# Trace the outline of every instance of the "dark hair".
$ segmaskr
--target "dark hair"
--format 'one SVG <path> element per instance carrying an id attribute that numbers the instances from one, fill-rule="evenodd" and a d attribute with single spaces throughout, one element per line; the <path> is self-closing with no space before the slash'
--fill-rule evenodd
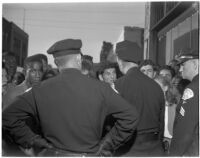
<path id="1" fill-rule="evenodd" d="M 143 67 L 141 66 L 151 65 L 153 68 L 154 70 L 155 65 L 152 60 L 148 59 L 144 60 L 142 60 L 139 65 L 139 68 Z"/>
<path id="2" fill-rule="evenodd" d="M 24 74 L 20 72 L 16 72 L 14 76 L 15 77 L 16 75 L 16 85 L 18 85 L 22 83 L 25 79 L 25 78 Z M 14 79 L 14 78 L 13 77 L 13 79 Z"/>
<path id="3" fill-rule="evenodd" d="M 88 59 L 88 55 L 87 58 L 85 54 L 85 57 L 83 54 L 82 59 L 82 69 L 85 70 L 91 71 L 93 68 L 93 63 L 91 59 L 92 58 Z"/>
<path id="4" fill-rule="evenodd" d="M 169 70 L 172 76 L 172 79 L 175 75 L 175 71 L 171 66 L 165 65 L 161 67 L 160 66 L 159 72 L 159 74 L 161 70 Z"/>
<path id="5" fill-rule="evenodd" d="M 93 57 L 89 55 L 82 55 L 82 59 L 85 60 L 85 59 L 90 61 L 93 62 Z"/>
<path id="6" fill-rule="evenodd" d="M 119 67 L 117 63 L 113 63 L 108 61 L 102 61 L 104 62 L 100 62 L 98 68 L 98 70 L 96 72 L 96 78 L 98 78 L 98 77 L 101 73 L 102 75 L 105 69 L 114 68 L 116 71 L 117 78 L 121 77 L 122 75 L 121 70 L 120 72 Z"/>
<path id="7" fill-rule="evenodd" d="M 99 68 L 99 70 L 97 71 L 99 74 L 103 74 L 105 69 L 114 68 L 116 69 L 117 67 L 117 63 L 113 63 L 106 61 L 105 62 L 101 62 Z"/>

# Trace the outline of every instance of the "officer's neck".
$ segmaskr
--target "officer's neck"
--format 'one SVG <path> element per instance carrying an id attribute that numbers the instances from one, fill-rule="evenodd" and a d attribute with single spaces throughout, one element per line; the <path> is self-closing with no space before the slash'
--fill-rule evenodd
<path id="1" fill-rule="evenodd" d="M 128 62 L 130 63 L 126 65 L 124 69 L 125 75 L 128 71 L 128 70 L 132 69 L 130 68 L 138 67 L 138 65 L 134 63 L 130 62 Z"/>
<path id="2" fill-rule="evenodd" d="M 190 81 L 191 81 L 200 73 L 196 72 L 198 73 L 195 73 L 192 77 Z"/>

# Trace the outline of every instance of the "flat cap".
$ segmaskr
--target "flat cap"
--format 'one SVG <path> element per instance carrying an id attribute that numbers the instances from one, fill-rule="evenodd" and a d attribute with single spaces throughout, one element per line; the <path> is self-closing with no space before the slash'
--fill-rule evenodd
<path id="1" fill-rule="evenodd" d="M 199 59 L 199 54 L 197 50 L 192 50 L 194 51 L 190 51 L 189 53 L 184 53 L 179 56 L 177 60 L 178 60 L 178 63 L 176 64 L 181 64 L 189 60 L 194 59 Z"/>
<path id="2" fill-rule="evenodd" d="M 117 42 L 116 49 L 116 53 L 119 58 L 125 61 L 137 63 L 141 60 L 142 60 L 142 53 L 143 53 L 141 48 L 137 45 L 139 44 L 129 41 L 126 40 L 118 43 Z"/>
<path id="3" fill-rule="evenodd" d="M 71 54 L 79 54 L 81 53 L 82 41 L 79 39 L 64 39 L 66 40 L 62 40 L 57 42 L 50 47 L 47 51 L 48 54 L 52 54 L 54 57 L 63 56 Z"/>

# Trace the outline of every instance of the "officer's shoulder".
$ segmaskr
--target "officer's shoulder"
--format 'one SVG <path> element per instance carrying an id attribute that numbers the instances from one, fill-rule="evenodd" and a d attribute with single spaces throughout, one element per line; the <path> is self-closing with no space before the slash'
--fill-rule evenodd
<path id="1" fill-rule="evenodd" d="M 58 80 L 59 76 L 58 74 L 57 76 L 55 76 L 46 80 L 42 81 L 37 87 L 46 87 L 51 86 L 60 81 L 58 81 L 59 79 Z"/>
<path id="2" fill-rule="evenodd" d="M 94 78 L 88 78 L 89 83 L 88 81 L 88 83 L 94 87 L 98 88 L 99 89 L 104 89 L 108 87 L 109 87 L 111 86 L 107 83 L 106 83 Z"/>
<path id="3" fill-rule="evenodd" d="M 125 75 L 123 76 L 122 76 L 115 81 L 115 84 L 120 84 L 125 81 L 123 80 L 126 80 L 127 76 Z"/>
<path id="4" fill-rule="evenodd" d="M 199 93 L 199 87 L 198 83 L 194 82 L 192 82 L 188 84 L 185 89 L 184 92 L 185 94 L 188 90 L 191 91 L 196 95 L 200 94 Z"/>

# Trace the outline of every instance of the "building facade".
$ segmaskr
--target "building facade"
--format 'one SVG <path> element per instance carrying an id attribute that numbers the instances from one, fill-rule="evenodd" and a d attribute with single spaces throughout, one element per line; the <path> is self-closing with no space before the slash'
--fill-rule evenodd
<path id="1" fill-rule="evenodd" d="M 144 28 L 136 27 L 125 26 L 120 35 L 116 43 L 120 42 L 125 40 L 137 43 L 139 47 L 143 50 L 144 50 Z M 144 56 L 143 58 L 143 54 L 141 54 L 141 60 L 143 60 Z"/>
<path id="2" fill-rule="evenodd" d="M 4 18 L 3 17 L 2 26 L 3 24 L 2 31 L 2 57 L 7 54 L 6 53 L 10 52 L 14 53 L 16 57 L 18 66 L 23 66 L 23 62 L 26 57 L 27 57 L 28 49 L 28 41 L 29 37 L 28 34 L 21 29 L 15 24 L 12 22 L 10 22 Z"/>
<path id="3" fill-rule="evenodd" d="M 179 54 L 185 50 L 190 49 L 194 49 L 199 50 L 199 2 L 192 1 L 188 2 L 177 2 L 146 2 L 145 19 L 144 42 L 144 58 L 153 60 L 156 64 L 163 65 L 168 64 L 169 61 L 173 59 Z"/>

